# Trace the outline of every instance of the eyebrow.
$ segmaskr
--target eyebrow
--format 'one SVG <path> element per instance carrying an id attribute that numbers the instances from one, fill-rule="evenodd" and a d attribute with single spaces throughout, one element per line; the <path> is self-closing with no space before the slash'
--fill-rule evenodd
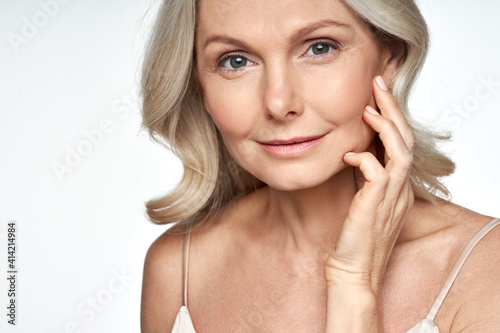
<path id="1" fill-rule="evenodd" d="M 342 28 L 351 28 L 347 24 L 332 20 L 324 20 L 312 23 L 298 30 L 291 35 L 290 40 L 291 42 L 295 42 L 303 38 L 309 34 L 313 32 L 322 28 L 332 26 Z M 209 44 L 214 43 L 220 43 L 229 45 L 233 45 L 242 48 L 248 48 L 247 44 L 237 39 L 228 36 L 222 35 L 215 35 L 208 38 L 207 39 L 204 44 L 205 49 Z"/>

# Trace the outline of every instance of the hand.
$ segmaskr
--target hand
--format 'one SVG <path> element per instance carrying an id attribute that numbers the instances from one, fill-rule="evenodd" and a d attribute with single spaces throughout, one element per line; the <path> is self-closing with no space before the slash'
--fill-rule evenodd
<path id="1" fill-rule="evenodd" d="M 368 311 L 374 311 L 373 316 L 377 316 L 376 311 L 382 281 L 387 263 L 400 232 L 406 215 L 413 203 L 414 198 L 409 177 L 413 159 L 414 136 L 395 98 L 387 89 L 381 77 L 377 77 L 372 84 L 375 100 L 381 111 L 381 115 L 368 105 L 364 111 L 363 120 L 377 132 L 385 148 L 384 167 L 371 152 L 348 153 L 343 157 L 346 163 L 359 169 L 364 179 L 352 202 L 334 251 L 329 256 L 325 264 L 325 276 L 328 288 L 328 305 L 327 330 L 334 322 L 338 333 L 338 321 L 342 320 L 339 311 L 348 316 L 346 312 L 350 307 L 345 302 L 351 302 L 354 309 L 361 304 L 368 305 Z M 371 327 L 378 324 L 370 323 Z M 339 306 L 339 300 L 344 303 Z M 372 318 L 376 323 L 378 318 Z"/>

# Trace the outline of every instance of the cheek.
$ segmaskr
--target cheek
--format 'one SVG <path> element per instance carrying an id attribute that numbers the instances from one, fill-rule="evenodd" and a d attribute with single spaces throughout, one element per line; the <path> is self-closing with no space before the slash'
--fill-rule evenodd
<path id="1" fill-rule="evenodd" d="M 214 85 L 205 91 L 205 95 L 210 97 L 205 98 L 205 107 L 210 114 L 215 124 L 223 136 L 224 137 L 234 137 L 234 138 L 246 136 L 251 131 L 255 116 L 254 113 L 248 110 L 248 105 L 253 105 L 248 102 L 252 99 L 247 92 L 236 90 L 236 92 L 225 89 L 219 89 Z"/>
<path id="2" fill-rule="evenodd" d="M 256 109 L 256 105 L 255 101 L 257 97 L 252 95 L 253 91 L 247 88 L 245 89 L 232 85 L 219 86 L 211 83 L 204 91 L 206 97 L 204 101 L 206 109 L 210 114 L 223 139 L 224 143 L 230 154 L 234 158 L 239 165 L 247 169 L 246 160 L 254 160 L 257 153 L 257 147 L 251 144 L 251 139 L 258 121 L 259 112 Z"/>
<path id="3" fill-rule="evenodd" d="M 345 66 L 346 70 L 342 71 L 336 71 L 335 75 L 319 74 L 315 75 L 314 79 L 304 85 L 303 89 L 307 102 L 311 109 L 316 110 L 321 118 L 334 126 L 334 130 L 342 139 L 342 143 L 347 149 L 360 150 L 364 150 L 373 139 L 374 133 L 373 129 L 363 121 L 362 114 L 367 104 L 374 106 L 374 99 L 372 91 L 372 80 L 375 74 L 371 63 L 364 66 Z"/>

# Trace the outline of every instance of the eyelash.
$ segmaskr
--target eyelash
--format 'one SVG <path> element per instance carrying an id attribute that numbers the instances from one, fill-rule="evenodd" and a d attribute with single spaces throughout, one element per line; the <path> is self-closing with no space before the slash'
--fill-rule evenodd
<path id="1" fill-rule="evenodd" d="M 252 64 L 253 62 L 246 57 L 241 54 L 237 53 L 232 53 L 225 56 L 217 60 L 216 64 L 217 68 L 224 69 L 225 71 L 232 72 L 240 70 L 239 68 L 230 68 L 224 67 L 224 64 L 232 58 L 239 57 L 243 58 Z M 325 45 L 331 48 L 327 53 L 323 54 L 313 55 L 309 56 L 322 57 L 329 55 L 333 50 L 336 50 L 340 47 L 336 41 L 324 40 L 317 40 L 309 46 L 305 54 L 306 55 L 309 51 L 313 47 L 317 45 Z M 248 66 L 244 66 L 240 68 L 244 68 Z"/>
<path id="2" fill-rule="evenodd" d="M 332 49 L 327 52 L 328 53 L 323 54 L 313 55 L 314 56 L 323 56 L 327 55 L 332 52 L 330 51 L 336 50 L 340 47 L 339 46 L 337 42 L 330 41 L 326 40 L 319 40 L 310 45 L 307 50 L 306 55 L 314 46 L 321 45 L 326 45 Z"/>
<path id="3" fill-rule="evenodd" d="M 222 66 L 226 63 L 226 62 L 232 58 L 239 57 L 243 58 L 248 61 L 248 62 L 253 63 L 252 61 L 248 60 L 248 58 L 240 54 L 236 53 L 232 53 L 232 54 L 225 55 L 222 59 L 217 60 L 217 68 L 222 68 L 227 71 L 231 72 L 239 70 L 240 69 L 234 68 L 226 68 Z"/>

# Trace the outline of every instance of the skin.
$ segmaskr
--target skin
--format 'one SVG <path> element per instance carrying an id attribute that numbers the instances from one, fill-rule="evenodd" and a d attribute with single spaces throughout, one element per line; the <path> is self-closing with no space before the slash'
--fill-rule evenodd
<path id="1" fill-rule="evenodd" d="M 446 202 L 435 205 L 414 200 L 408 177 L 412 162 L 413 135 L 395 99 L 380 81 L 390 86 L 390 78 L 404 60 L 398 47 L 390 49 L 379 46 L 363 23 L 356 18 L 341 1 L 258 0 L 254 1 L 201 0 L 196 45 L 199 80 L 203 89 L 205 106 L 219 130 L 230 153 L 240 165 L 269 185 L 236 201 L 210 226 L 192 232 L 189 268 L 189 309 L 196 329 L 201 332 L 404 332 L 424 318 L 462 248 L 473 234 L 492 219 Z M 494 331 L 500 328 L 499 320 L 490 308 L 499 298 L 485 297 L 499 291 L 499 267 L 491 268 L 491 263 L 500 261 L 500 254 L 495 245 L 500 239 L 500 232 L 494 230 L 484 238 L 468 260 L 435 321 L 442 331 Z M 145 264 L 141 323 L 143 332 L 169 332 L 181 303 L 182 236 L 167 232 L 151 245 Z M 269 154 L 262 142 L 312 136 L 322 136 L 313 147 L 300 153 L 283 156 Z M 373 154 L 375 132 L 379 134 L 386 151 L 384 161 L 378 161 Z M 245 66 L 233 68 L 230 63 L 238 58 L 247 60 Z M 474 276 L 485 270 L 484 284 L 475 283 Z M 327 51 L 316 55 L 314 44 Z"/>

